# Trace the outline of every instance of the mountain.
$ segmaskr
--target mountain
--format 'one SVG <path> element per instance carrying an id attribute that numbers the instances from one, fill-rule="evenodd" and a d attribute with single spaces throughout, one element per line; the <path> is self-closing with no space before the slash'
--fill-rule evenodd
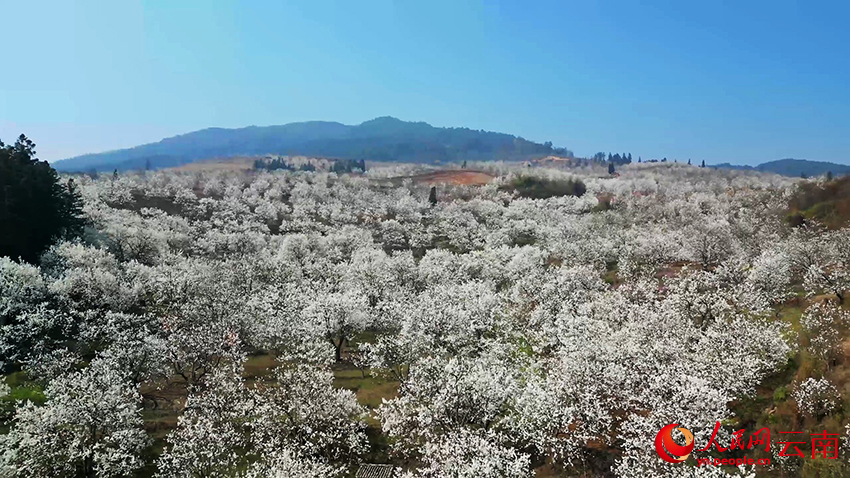
<path id="1" fill-rule="evenodd" d="M 850 173 L 850 166 L 846 165 L 828 162 L 793 159 L 788 158 L 760 164 L 757 168 L 760 171 L 771 172 L 782 175 L 789 176 L 800 176 L 804 174 L 808 177 L 824 175 L 828 172 L 832 172 L 835 175 L 842 175 Z"/>
<path id="2" fill-rule="evenodd" d="M 739 169 L 747 171 L 758 171 L 769 173 L 781 174 L 783 176 L 801 176 L 805 174 L 807 177 L 822 176 L 829 172 L 835 175 L 842 175 L 850 173 L 850 166 L 845 164 L 831 163 L 824 161 L 810 161 L 806 159 L 796 159 L 786 158 L 759 164 L 758 166 L 745 166 L 727 163 L 716 164 L 712 167 L 727 169 Z"/>
<path id="3" fill-rule="evenodd" d="M 850 173 L 850 165 L 845 165 L 836 163 L 795 159 L 787 158 L 763 163 L 756 166 L 734 165 L 729 163 L 725 163 L 714 165 L 714 167 L 728 169 L 751 170 L 774 173 L 786 176 L 798 177 L 804 175 L 807 177 L 812 177 L 824 175 L 828 172 L 838 175 L 842 175 Z"/>
<path id="4" fill-rule="evenodd" d="M 423 122 L 407 122 L 391 117 L 381 117 L 352 126 L 331 122 L 314 121 L 262 127 L 253 126 L 236 129 L 210 128 L 127 149 L 84 155 L 58 161 L 51 165 L 59 171 L 123 170 L 144 168 L 147 163 L 151 168 L 172 167 L 204 159 L 242 155 L 248 156 L 269 154 L 314 156 L 340 159 L 413 162 L 423 162 L 469 160 L 515 160 L 546 156 L 553 153 L 552 143 L 539 144 L 508 134 L 472 130 L 467 128 L 447 128 L 435 127 Z"/>

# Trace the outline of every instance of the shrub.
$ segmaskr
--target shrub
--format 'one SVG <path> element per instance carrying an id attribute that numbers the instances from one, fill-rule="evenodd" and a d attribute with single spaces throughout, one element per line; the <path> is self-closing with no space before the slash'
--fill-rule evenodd
<path id="1" fill-rule="evenodd" d="M 830 228 L 840 228 L 847 224 L 850 219 L 850 177 L 843 177 L 838 179 L 821 183 L 807 182 L 800 182 L 789 202 L 790 213 L 788 217 L 789 225 L 798 225 L 805 219 L 814 220 L 825 225 Z"/>
<path id="2" fill-rule="evenodd" d="M 581 197 L 586 191 L 586 186 L 580 179 L 551 179 L 524 175 L 518 176 L 500 187 L 507 191 L 515 191 L 520 197 L 532 199 L 544 199 L 553 197 L 568 196 L 572 196 Z"/>

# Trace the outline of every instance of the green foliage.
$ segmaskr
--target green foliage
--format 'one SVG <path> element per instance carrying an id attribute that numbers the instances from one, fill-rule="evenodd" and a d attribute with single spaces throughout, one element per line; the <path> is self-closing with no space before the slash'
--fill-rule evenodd
<path id="1" fill-rule="evenodd" d="M 793 212 L 786 215 L 784 219 L 787 225 L 791 227 L 799 227 L 805 224 L 805 219 L 802 213 L 798 212 Z"/>
<path id="2" fill-rule="evenodd" d="M 281 159 L 279 158 L 275 158 L 270 161 L 267 161 L 262 159 L 258 159 L 254 161 L 254 169 L 258 170 L 263 169 L 269 171 L 280 170 L 284 170 L 293 171 L 295 168 Z"/>
<path id="3" fill-rule="evenodd" d="M 8 394 L 0 398 L 0 424 L 7 422 L 11 419 L 14 413 L 17 402 L 24 401 L 30 401 L 38 405 L 43 405 L 46 401 L 42 388 L 36 384 L 29 381 L 23 372 L 16 372 L 6 377 L 5 382 L 11 388 Z M 0 382 L 4 382 L 1 377 Z"/>
<path id="4" fill-rule="evenodd" d="M 631 153 L 623 153 L 622 155 L 618 153 L 613 155 L 609 152 L 606 157 L 606 154 L 602 152 L 598 152 L 591 157 L 591 160 L 600 163 L 609 163 L 609 174 L 613 173 L 610 170 L 612 165 L 623 165 L 632 163 L 632 157 Z M 640 163 L 640 157 L 638 161 Z"/>
<path id="5" fill-rule="evenodd" d="M 279 170 L 294 171 L 297 169 L 292 165 L 280 158 L 275 158 L 270 160 L 258 159 L 254 161 L 253 166 L 255 170 L 261 170 L 272 171 Z M 316 167 L 309 163 L 305 163 L 296 170 L 305 171 L 315 171 Z"/>
<path id="6" fill-rule="evenodd" d="M 46 398 L 42 390 L 37 385 L 26 385 L 10 389 L 10 393 L 1 399 L 0 400 L 7 405 L 16 401 L 31 401 L 39 406 L 46 402 Z"/>
<path id="7" fill-rule="evenodd" d="M 343 159 L 341 160 L 336 160 L 332 166 L 330 170 L 339 174 L 344 173 L 350 173 L 355 170 L 359 170 L 364 173 L 366 169 L 365 160 L 351 160 Z"/>
<path id="8" fill-rule="evenodd" d="M 847 466 L 842 460 L 822 458 L 818 458 L 812 459 L 810 458 L 805 460 L 800 476 L 804 478 L 842 478 L 847 476 L 850 471 Z"/>
<path id="9" fill-rule="evenodd" d="M 604 198 L 600 198 L 598 204 L 591 208 L 591 212 L 602 212 L 607 211 L 612 209 L 613 207 L 611 203 L 611 199 L 606 197 L 602 197 Z"/>
<path id="10" fill-rule="evenodd" d="M 18 387 L 24 386 L 30 383 L 30 380 L 26 373 L 22 371 L 19 371 L 8 374 L 5 379 L 7 385 L 13 388 Z"/>
<path id="11" fill-rule="evenodd" d="M 815 221 L 825 225 L 830 228 L 840 228 L 847 224 L 850 219 L 850 177 L 843 177 L 838 179 L 821 183 L 811 182 L 801 182 L 798 186 L 789 202 L 789 213 L 785 220 L 792 226 L 799 226 L 807 221 Z"/>
<path id="12" fill-rule="evenodd" d="M 788 396 L 788 389 L 784 386 L 780 386 L 775 390 L 773 394 L 773 398 L 774 402 L 781 402 L 786 400 Z"/>
<path id="13" fill-rule="evenodd" d="M 586 191 L 586 186 L 581 180 L 575 179 L 550 179 L 523 175 L 515 178 L 500 188 L 504 190 L 517 192 L 520 197 L 534 199 L 541 199 L 564 196 L 574 196 L 581 197 Z"/>
<path id="14" fill-rule="evenodd" d="M 0 141 L 0 255 L 35 263 L 41 254 L 58 238 L 76 236 L 82 233 L 85 222 L 82 217 L 82 201 L 71 178 L 67 184 L 62 184 L 56 171 L 46 162 L 38 160 L 35 156 L 35 144 L 22 134 L 14 145 L 5 145 Z"/>

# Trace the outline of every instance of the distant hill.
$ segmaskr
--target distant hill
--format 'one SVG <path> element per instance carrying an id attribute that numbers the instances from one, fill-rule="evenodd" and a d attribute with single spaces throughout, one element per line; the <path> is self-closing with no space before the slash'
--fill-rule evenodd
<path id="1" fill-rule="evenodd" d="M 381 117 L 353 126 L 332 122 L 313 121 L 262 127 L 253 126 L 236 129 L 210 128 L 127 149 L 84 155 L 51 163 L 58 171 L 123 170 L 144 168 L 147 163 L 152 168 L 174 167 L 203 159 L 270 154 L 311 156 L 342 159 L 381 161 L 422 162 L 470 160 L 520 160 L 547 156 L 554 153 L 564 154 L 565 150 L 552 147 L 551 143 L 539 144 L 508 134 L 472 130 L 467 128 L 447 128 L 435 127 L 423 122 L 407 122 L 391 117 Z"/>
<path id="2" fill-rule="evenodd" d="M 791 176 L 798 177 L 804 174 L 808 177 L 812 177 L 824 175 L 828 172 L 832 172 L 835 175 L 842 175 L 850 173 L 850 165 L 845 165 L 836 163 L 795 159 L 790 158 L 766 162 L 754 167 L 750 166 L 735 165 L 728 163 L 724 163 L 716 165 L 714 167 L 730 169 L 751 170 L 774 173 L 786 176 Z"/>

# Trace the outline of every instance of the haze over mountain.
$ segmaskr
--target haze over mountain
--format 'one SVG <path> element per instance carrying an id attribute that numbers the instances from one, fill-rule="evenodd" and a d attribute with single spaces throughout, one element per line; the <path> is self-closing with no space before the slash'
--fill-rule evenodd
<path id="1" fill-rule="evenodd" d="M 552 147 L 551 143 L 540 144 L 509 134 L 480 131 L 464 128 L 447 128 L 435 127 L 423 122 L 407 122 L 391 117 L 381 117 L 352 126 L 334 122 L 314 121 L 262 127 L 253 126 L 236 129 L 210 128 L 127 149 L 84 155 L 55 162 L 52 166 L 61 171 L 119 170 L 138 169 L 148 165 L 153 168 L 171 167 L 204 159 L 242 155 L 261 155 L 265 154 L 302 155 L 342 159 L 383 161 L 422 162 L 469 160 L 517 160 L 557 153 L 566 154 L 566 150 Z"/>
<path id="2" fill-rule="evenodd" d="M 824 175 L 830 172 L 836 175 L 842 175 L 850 173 L 850 165 L 841 164 L 829 162 L 787 158 L 763 163 L 756 166 L 736 165 L 728 163 L 716 164 L 714 167 L 731 169 L 752 170 L 764 172 L 769 172 L 786 176 L 799 176 L 803 175 L 810 177 Z"/>

